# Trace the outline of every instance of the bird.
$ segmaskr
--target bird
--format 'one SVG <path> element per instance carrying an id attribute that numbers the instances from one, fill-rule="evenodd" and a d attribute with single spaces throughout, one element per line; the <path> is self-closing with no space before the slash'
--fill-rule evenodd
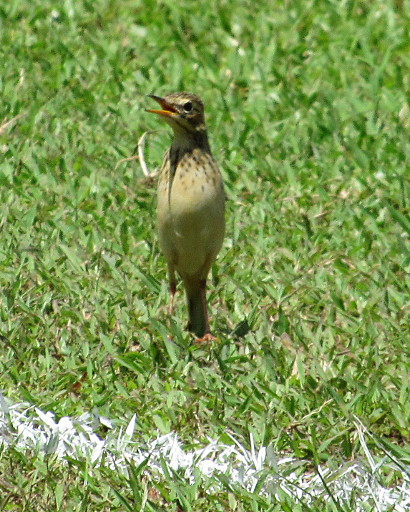
<path id="1" fill-rule="evenodd" d="M 206 296 L 206 285 L 208 274 L 222 246 L 225 232 L 225 196 L 222 176 L 210 148 L 204 115 L 204 104 L 197 95 L 184 92 L 176 92 L 162 97 L 154 95 L 148 95 L 160 105 L 161 109 L 147 109 L 147 112 L 155 114 L 171 126 L 173 133 L 173 139 L 170 147 L 165 153 L 158 181 L 157 202 L 157 221 L 160 247 L 167 263 L 170 295 L 169 314 L 173 315 L 177 273 L 184 284 L 189 319 L 187 329 L 196 336 L 196 343 L 217 340 L 211 333 L 208 316 Z"/>

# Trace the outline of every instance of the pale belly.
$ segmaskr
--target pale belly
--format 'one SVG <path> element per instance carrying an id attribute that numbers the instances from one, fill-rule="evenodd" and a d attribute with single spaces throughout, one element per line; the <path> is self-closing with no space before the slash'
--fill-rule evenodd
<path id="1" fill-rule="evenodd" d="M 183 276 L 198 275 L 202 278 L 206 277 L 210 267 L 221 247 L 223 241 L 225 228 L 224 215 L 224 194 L 220 176 L 214 176 L 214 180 L 204 179 L 175 179 L 169 197 L 165 182 L 159 185 L 165 189 L 159 189 L 158 200 L 158 212 L 159 236 L 161 248 L 169 264 Z"/>

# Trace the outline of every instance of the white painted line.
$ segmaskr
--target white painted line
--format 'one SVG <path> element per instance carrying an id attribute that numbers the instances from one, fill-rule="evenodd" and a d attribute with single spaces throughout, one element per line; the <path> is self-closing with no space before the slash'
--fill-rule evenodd
<path id="1" fill-rule="evenodd" d="M 12 404 L 0 394 L 0 445 L 13 447 L 23 452 L 30 449 L 49 454 L 55 454 L 63 463 L 66 456 L 80 460 L 86 458 L 96 465 L 103 463 L 114 470 L 126 472 L 130 461 L 138 464 L 149 458 L 146 471 L 163 475 L 162 465 L 164 460 L 170 469 L 183 471 L 187 480 L 193 482 L 196 467 L 204 476 L 211 477 L 223 472 L 231 486 L 241 486 L 253 493 L 259 480 L 268 473 L 259 492 L 265 494 L 276 494 L 279 490 L 309 505 L 314 495 L 331 499 L 323 484 L 323 479 L 335 498 L 342 504 L 348 504 L 353 493 L 357 506 L 354 512 L 368 510 L 370 505 L 376 511 L 392 510 L 402 512 L 410 511 L 410 468 L 407 474 L 396 465 L 392 456 L 377 461 L 375 455 L 370 453 L 366 444 L 366 431 L 358 420 L 356 426 L 364 454 L 361 460 L 347 462 L 335 471 L 325 467 L 319 467 L 320 475 L 312 472 L 299 473 L 306 462 L 274 453 L 271 447 L 256 447 L 252 436 L 250 440 L 251 450 L 247 450 L 233 437 L 231 445 L 223 444 L 209 438 L 208 444 L 196 449 L 185 449 L 175 433 L 160 436 L 148 443 L 142 442 L 134 435 L 136 418 L 135 414 L 125 429 L 115 427 L 112 421 L 97 414 L 86 413 L 77 418 L 63 417 L 57 422 L 54 414 L 26 404 Z M 379 476 L 384 470 L 393 468 L 402 476 L 402 482 L 395 487 L 386 488 L 379 484 Z M 95 431 L 103 426 L 107 429 L 105 440 L 98 436 Z"/>

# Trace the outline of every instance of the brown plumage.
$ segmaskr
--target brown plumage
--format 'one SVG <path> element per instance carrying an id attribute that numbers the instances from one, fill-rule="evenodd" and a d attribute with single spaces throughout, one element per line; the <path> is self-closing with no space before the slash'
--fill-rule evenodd
<path id="1" fill-rule="evenodd" d="M 206 300 L 206 280 L 210 269 L 222 245 L 225 230 L 224 211 L 224 193 L 221 175 L 210 149 L 205 125 L 203 104 L 198 96 L 186 93 L 173 93 L 164 97 L 150 96 L 160 104 L 162 110 L 147 110 L 158 115 L 172 127 L 174 136 L 172 144 L 165 155 L 161 170 L 158 186 L 158 200 L 157 209 L 160 246 L 167 262 L 168 268 L 170 292 L 170 314 L 173 310 L 173 302 L 176 286 L 175 271 L 179 274 L 185 286 L 189 318 L 188 329 L 201 340 L 211 339 Z"/>

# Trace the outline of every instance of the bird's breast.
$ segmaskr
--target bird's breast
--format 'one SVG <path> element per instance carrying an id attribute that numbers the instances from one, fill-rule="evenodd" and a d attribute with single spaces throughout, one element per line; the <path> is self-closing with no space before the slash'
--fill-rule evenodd
<path id="1" fill-rule="evenodd" d="M 161 245 L 164 251 L 175 254 L 179 270 L 186 269 L 193 271 L 197 266 L 201 266 L 209 255 L 216 255 L 221 246 L 225 230 L 224 211 L 224 192 L 220 173 L 215 162 L 210 158 L 198 156 L 197 160 L 192 162 L 181 160 L 175 171 L 173 179 L 167 179 L 165 174 L 160 180 L 158 192 L 158 217 Z"/>

